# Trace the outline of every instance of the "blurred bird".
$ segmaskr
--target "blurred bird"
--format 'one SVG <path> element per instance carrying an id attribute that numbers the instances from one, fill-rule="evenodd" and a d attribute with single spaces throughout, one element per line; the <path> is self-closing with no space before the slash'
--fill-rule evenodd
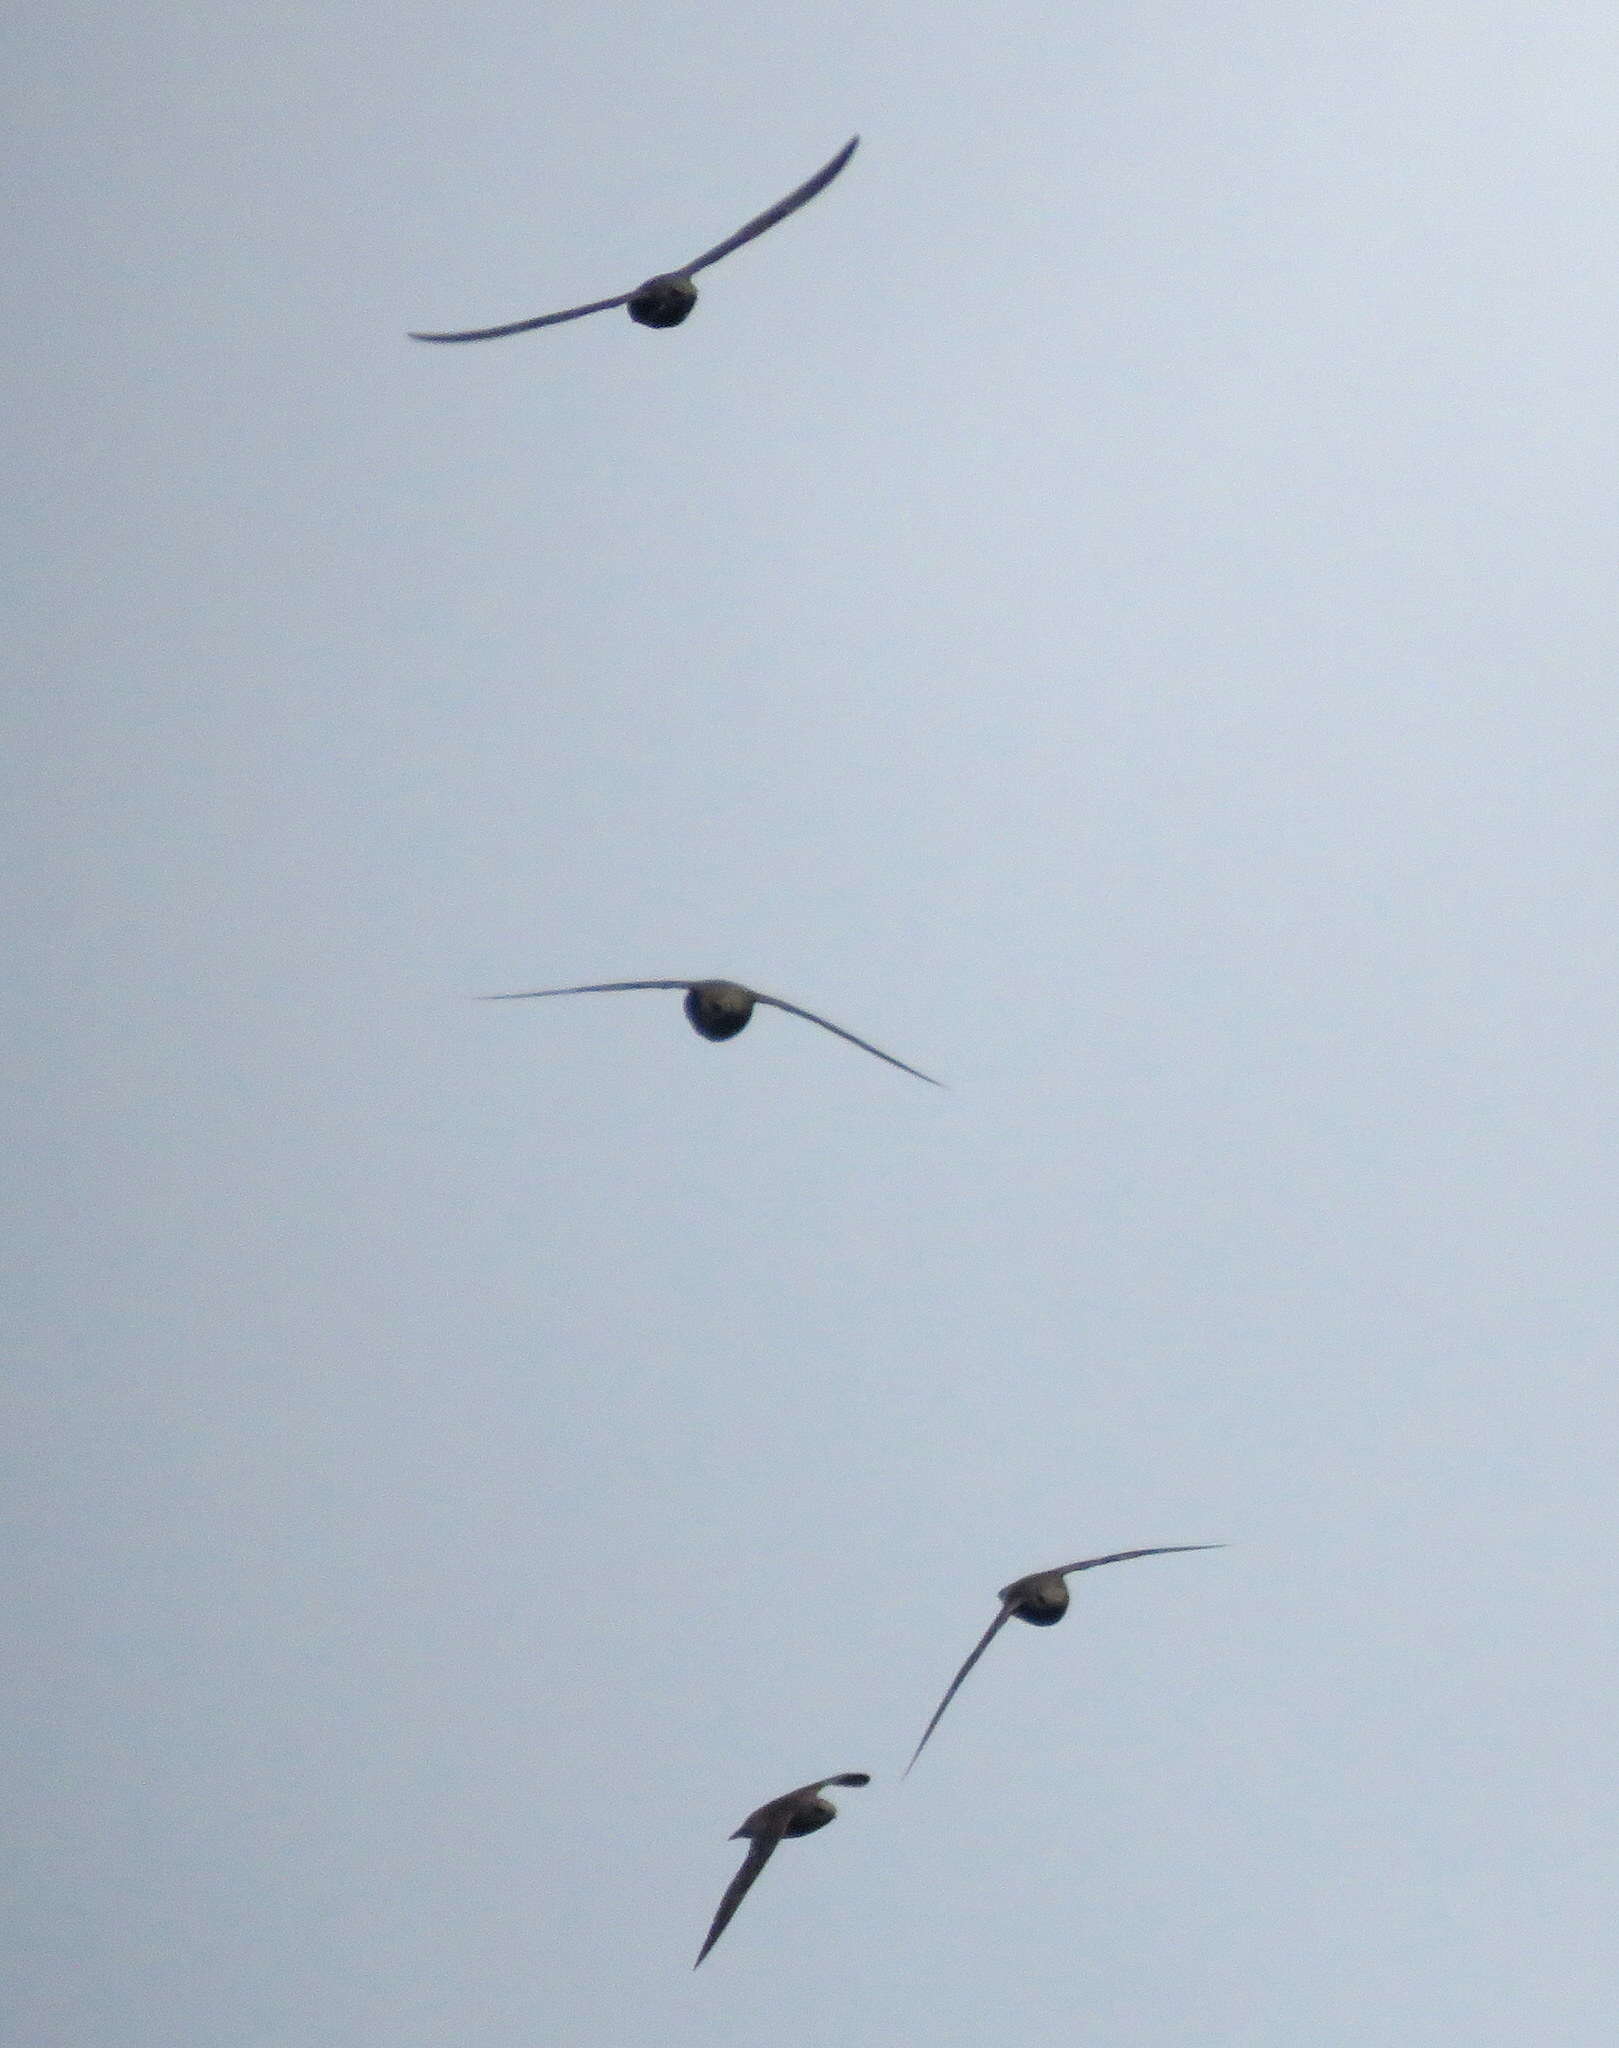
<path id="1" fill-rule="evenodd" d="M 603 310 L 626 306 L 633 321 L 655 328 L 671 328 L 684 322 L 698 299 L 693 277 L 789 216 L 824 189 L 842 170 L 860 142 L 856 135 L 809 180 L 682 269 L 655 275 L 628 293 L 568 309 L 491 328 L 457 332 L 412 333 L 411 338 L 427 342 L 463 342 L 502 337 L 568 321 Z"/>
<path id="2" fill-rule="evenodd" d="M 749 1847 L 743 1862 L 723 1896 L 693 1968 L 699 1966 L 733 1917 L 741 1901 L 782 1840 L 814 1833 L 835 1819 L 837 1809 L 830 1800 L 820 1796 L 825 1785 L 860 1787 L 870 1783 L 869 1773 L 846 1772 L 807 1784 L 767 1802 L 748 1816 L 729 1839 L 748 1839 Z"/>
<path id="3" fill-rule="evenodd" d="M 733 1038 L 747 1025 L 757 1004 L 765 1004 L 812 1022 L 889 1064 L 939 1087 L 944 1085 L 826 1019 L 786 1001 L 726 980 L 652 980 L 564 987 L 497 995 L 484 1000 L 523 1000 L 574 993 L 685 989 L 684 1010 L 688 1019 L 698 1034 L 714 1042 Z"/>
<path id="4" fill-rule="evenodd" d="M 1070 1601 L 1066 1575 L 1103 1565 L 1145 1557 L 1224 1547 L 1222 1543 L 1126 1550 L 1026 1575 L 1000 1590 L 1001 1610 L 954 1677 L 918 1744 L 906 1771 L 907 1776 L 964 1680 L 1006 1622 L 1014 1617 L 1037 1626 L 1051 1626 L 1062 1620 Z"/>

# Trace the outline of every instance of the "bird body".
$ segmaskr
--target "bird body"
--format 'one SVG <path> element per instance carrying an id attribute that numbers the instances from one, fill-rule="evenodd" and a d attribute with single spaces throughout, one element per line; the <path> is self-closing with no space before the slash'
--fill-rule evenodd
<path id="1" fill-rule="evenodd" d="M 1038 1626 L 1051 1626 L 1062 1619 L 1070 1605 L 1070 1594 L 1063 1573 L 1055 1570 L 1031 1574 L 1002 1589 L 997 1597 L 1010 1607 L 1013 1617 Z"/>
<path id="2" fill-rule="evenodd" d="M 677 272 L 654 276 L 637 288 L 625 301 L 630 318 L 640 324 L 655 328 L 668 328 L 681 324 L 693 309 L 697 299 L 697 291 L 689 276 Z"/>
<path id="3" fill-rule="evenodd" d="M 685 991 L 684 1011 L 694 1030 L 708 1041 L 723 1041 L 737 1035 L 749 1022 L 756 1006 L 762 1004 L 808 1020 L 889 1064 L 938 1087 L 943 1084 L 834 1023 L 794 1004 L 722 978 L 691 981 L 670 979 L 570 986 L 498 995 L 486 1000 L 526 1000 L 567 994 L 679 989 Z"/>
<path id="4" fill-rule="evenodd" d="M 859 144 L 856 135 L 811 178 L 682 269 L 656 274 L 628 293 L 548 314 L 484 329 L 447 332 L 413 332 L 410 338 L 425 342 L 452 343 L 498 338 L 566 322 L 623 305 L 634 322 L 657 329 L 679 326 L 693 310 L 698 294 L 693 280 L 696 274 L 783 220 L 816 195 L 840 173 Z"/>
<path id="5" fill-rule="evenodd" d="M 740 1903 L 781 1840 L 800 1837 L 820 1830 L 836 1818 L 837 1807 L 822 1794 L 828 1785 L 863 1787 L 871 1782 L 868 1772 L 846 1772 L 801 1786 L 760 1806 L 733 1832 L 731 1839 L 746 1839 L 750 1845 L 742 1864 L 723 1896 L 693 1967 L 700 1965 L 734 1915 Z"/>
<path id="6" fill-rule="evenodd" d="M 751 991 L 735 983 L 716 980 L 693 984 L 687 991 L 683 1007 L 688 1020 L 700 1035 L 712 1041 L 722 1041 L 737 1035 L 751 1019 L 757 999 Z"/>
<path id="7" fill-rule="evenodd" d="M 802 1837 L 828 1825 L 836 1816 L 836 1805 L 820 1794 L 807 1800 L 800 1791 L 769 1802 L 752 1814 L 734 1831 L 729 1839 L 759 1840 Z"/>
<path id="8" fill-rule="evenodd" d="M 964 1680 L 1007 1621 L 1015 1617 L 1036 1626 L 1052 1626 L 1063 1618 L 1071 1602 L 1066 1575 L 1103 1565 L 1145 1557 L 1224 1547 L 1216 1544 L 1153 1547 L 1112 1553 L 1025 1575 L 1000 1589 L 1000 1610 L 952 1680 L 906 1767 L 908 1775 Z"/>

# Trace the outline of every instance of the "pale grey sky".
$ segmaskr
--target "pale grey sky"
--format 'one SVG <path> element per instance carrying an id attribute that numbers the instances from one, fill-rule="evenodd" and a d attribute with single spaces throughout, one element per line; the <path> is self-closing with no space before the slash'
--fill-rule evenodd
<path id="1" fill-rule="evenodd" d="M 11 26 L 12 685 L 6 694 L 7 1398 L 7 2039 L 24 2048 L 506 2048 L 538 2042 L 802 2048 L 1081 2042 L 1107 2048 L 1500 2048 L 1610 2040 L 1613 1970 L 1619 823 L 1616 576 L 1619 22 L 1593 6 L 857 7 L 83 8 Z M 710 273 L 688 324 L 656 334 L 615 315 L 463 350 L 403 338 L 613 292 L 722 235 L 860 131 L 861 152 L 810 208 Z M 655 975 L 730 975 L 823 1012 L 951 1085 L 941 1094 L 777 1014 L 715 1047 L 661 994 L 480 1006 L 483 991 Z M 941 1690 L 1014 1574 L 1105 1548 L 1222 1540 L 1229 1550 L 1087 1574 L 1062 1628 L 1005 1632 L 904 1784 L 898 1776 Z M 812 1775 L 871 1770 L 828 1832 L 784 1847 L 701 1972 L 690 1971 L 751 1807 Z"/>

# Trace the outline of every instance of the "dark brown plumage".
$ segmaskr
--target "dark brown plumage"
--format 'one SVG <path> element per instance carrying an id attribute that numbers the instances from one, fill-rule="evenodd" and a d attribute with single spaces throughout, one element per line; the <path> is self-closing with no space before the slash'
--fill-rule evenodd
<path id="1" fill-rule="evenodd" d="M 1000 1611 L 958 1671 L 927 1726 L 905 1771 L 908 1775 L 965 1678 L 1007 1621 L 1015 1617 L 1037 1626 L 1052 1626 L 1061 1620 L 1068 1609 L 1070 1598 L 1065 1576 L 1102 1565 L 1144 1557 L 1224 1547 L 1221 1543 L 1184 1546 L 1166 1546 L 1113 1553 L 1033 1573 L 1017 1579 L 999 1591 Z"/>
<path id="2" fill-rule="evenodd" d="M 767 1005 L 812 1022 L 887 1063 L 939 1087 L 941 1083 L 828 1020 L 786 1001 L 726 980 L 649 980 L 604 984 L 579 985 L 494 996 L 485 1000 L 523 1000 L 574 993 L 677 989 L 686 991 L 684 1010 L 695 1031 L 712 1042 L 733 1038 L 747 1025 L 757 1004 Z"/>
<path id="3" fill-rule="evenodd" d="M 657 274 L 628 293 L 548 314 L 484 329 L 450 332 L 413 332 L 410 338 L 426 342 L 450 343 L 499 338 L 565 322 L 624 305 L 633 321 L 653 328 L 669 328 L 683 323 L 695 305 L 698 293 L 692 281 L 696 274 L 777 224 L 817 195 L 840 173 L 859 144 L 857 135 L 813 176 L 720 243 L 679 270 Z"/>
<path id="4" fill-rule="evenodd" d="M 743 1862 L 723 1896 L 693 1967 L 699 1966 L 724 1931 L 754 1881 L 783 1839 L 807 1835 L 827 1825 L 837 1816 L 835 1804 L 820 1795 L 828 1785 L 861 1787 L 870 1783 L 869 1773 L 848 1771 L 801 1786 L 760 1806 L 734 1831 L 731 1839 L 748 1839 L 749 1847 Z"/>

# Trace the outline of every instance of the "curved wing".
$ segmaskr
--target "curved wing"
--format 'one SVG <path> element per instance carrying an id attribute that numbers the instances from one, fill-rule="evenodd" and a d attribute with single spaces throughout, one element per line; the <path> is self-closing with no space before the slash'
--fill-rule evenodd
<path id="1" fill-rule="evenodd" d="M 1056 1568 L 1063 1575 L 1099 1566 L 1153 1555 L 1172 1554 L 1226 1547 L 1224 1543 L 1182 1546 L 1167 1546 L 1129 1550 L 1096 1557 Z"/>
<path id="2" fill-rule="evenodd" d="M 933 1085 L 943 1087 L 943 1083 L 885 1052 L 841 1027 L 818 1015 L 782 999 L 754 992 L 755 1002 L 765 1004 L 812 1022 L 882 1060 Z"/>
<path id="3" fill-rule="evenodd" d="M 693 1967 L 698 1967 L 726 1928 L 747 1892 L 777 1847 L 780 1839 L 779 1834 L 751 1840 L 743 1862 L 724 1894 Z"/>
<path id="4" fill-rule="evenodd" d="M 962 1683 L 997 1634 L 1014 1612 L 1012 1603 L 1003 1603 L 1001 1610 L 958 1671 L 948 1688 L 923 1734 L 903 1775 L 908 1775 Z"/>
<path id="5" fill-rule="evenodd" d="M 458 343 L 503 337 L 573 320 L 603 310 L 612 309 L 626 304 L 631 294 L 625 293 L 615 297 L 542 316 L 478 330 L 451 332 L 411 332 L 408 338 L 434 343 Z"/>
<path id="6" fill-rule="evenodd" d="M 870 1773 L 854 1771 L 834 1774 L 798 1787 L 771 1802 L 769 1810 L 779 1807 L 785 1816 L 790 1817 L 797 1808 L 813 1803 L 827 1786 L 852 1787 L 865 1787 L 871 1782 Z"/>
<path id="7" fill-rule="evenodd" d="M 640 990 L 688 990 L 692 984 L 682 980 L 651 980 L 647 981 L 632 981 L 608 984 L 576 985 L 565 987 L 501 994 L 478 998 L 484 1000 L 518 1000 L 572 993 L 613 992 Z"/>
<path id="8" fill-rule="evenodd" d="M 678 274 L 690 277 L 747 243 L 796 211 L 826 187 L 842 170 L 856 149 L 860 139 L 857 134 L 833 158 L 810 178 L 785 197 L 758 215 L 729 237 L 697 258 Z"/>

